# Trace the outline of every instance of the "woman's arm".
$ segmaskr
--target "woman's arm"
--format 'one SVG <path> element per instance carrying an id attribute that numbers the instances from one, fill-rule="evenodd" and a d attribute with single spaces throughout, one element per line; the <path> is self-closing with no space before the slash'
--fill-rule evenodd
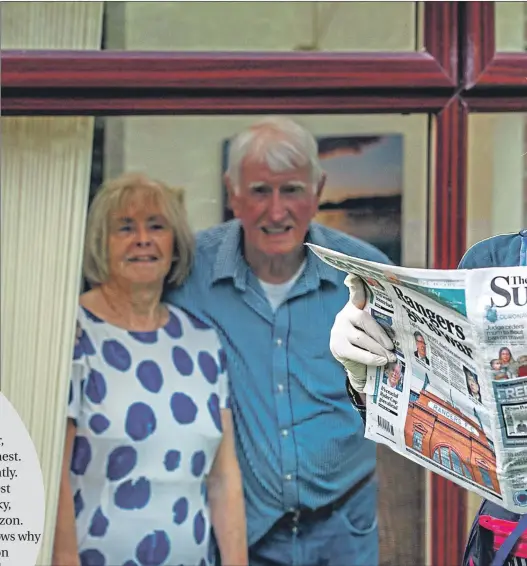
<path id="1" fill-rule="evenodd" d="M 76 434 L 76 427 L 72 419 L 68 418 L 67 423 L 61 478 L 55 535 L 53 553 L 53 566 L 80 566 L 80 562 L 76 534 L 75 514 L 73 496 L 69 478 L 73 444 Z"/>
<path id="2" fill-rule="evenodd" d="M 232 415 L 230 409 L 222 409 L 221 414 L 223 437 L 207 482 L 209 500 L 211 511 L 211 519 L 220 552 L 222 564 L 230 566 L 248 566 L 248 556 L 244 500 L 241 474 L 235 451 Z"/>

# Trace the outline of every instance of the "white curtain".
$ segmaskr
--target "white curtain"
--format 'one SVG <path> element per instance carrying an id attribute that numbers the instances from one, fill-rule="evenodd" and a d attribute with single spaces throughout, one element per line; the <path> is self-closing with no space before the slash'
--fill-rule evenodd
<path id="1" fill-rule="evenodd" d="M 15 407 L 29 431 L 40 459 L 46 493 L 45 527 L 38 565 L 49 565 L 51 560 L 64 436 L 68 385 L 80 283 L 82 250 L 90 177 L 93 131 L 93 117 L 3 117 L 2 121 L 1 158 L 2 205 L 1 210 L 1 361 L 2 391 Z M 2 49 L 100 49 L 103 2 L 22 2 L 2 4 Z"/>

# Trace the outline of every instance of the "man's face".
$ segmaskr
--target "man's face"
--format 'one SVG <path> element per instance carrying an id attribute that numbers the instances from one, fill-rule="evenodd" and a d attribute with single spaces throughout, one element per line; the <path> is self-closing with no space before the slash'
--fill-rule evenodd
<path id="1" fill-rule="evenodd" d="M 426 344 L 424 340 L 421 336 L 420 336 L 416 338 L 416 346 L 419 356 L 423 358 L 426 357 Z"/>
<path id="2" fill-rule="evenodd" d="M 227 176 L 226 180 L 229 191 L 230 203 L 234 214 L 241 222 L 244 229 L 246 248 L 251 248 L 267 256 L 286 255 L 298 249 L 303 245 L 310 222 L 317 211 L 321 192 L 324 184 L 324 177 L 319 183 L 318 187 L 314 188 L 309 166 L 275 174 L 267 165 L 246 157 L 240 168 L 238 193 Z"/>
<path id="3" fill-rule="evenodd" d="M 388 378 L 388 382 L 391 387 L 395 388 L 398 384 L 400 380 L 401 376 L 401 369 L 399 365 L 395 365 L 393 369 L 389 372 Z"/>

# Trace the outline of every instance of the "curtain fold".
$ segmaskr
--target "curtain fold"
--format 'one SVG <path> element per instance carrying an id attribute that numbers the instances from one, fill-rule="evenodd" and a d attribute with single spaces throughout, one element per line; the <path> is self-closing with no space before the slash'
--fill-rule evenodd
<path id="1" fill-rule="evenodd" d="M 89 190 L 94 120 L 90 117 L 3 117 L 1 121 L 2 130 L 1 149 L 1 284 L 0 288 L 1 342 L 1 389 L 20 415 L 35 445 L 42 469 L 46 498 L 45 525 L 37 564 L 50 565 L 51 561 L 66 419 L 66 409 L 78 297 L 80 291 L 82 251 Z M 1 49 L 40 49 L 97 50 L 101 47 L 103 2 L 22 2 L 2 4 Z"/>

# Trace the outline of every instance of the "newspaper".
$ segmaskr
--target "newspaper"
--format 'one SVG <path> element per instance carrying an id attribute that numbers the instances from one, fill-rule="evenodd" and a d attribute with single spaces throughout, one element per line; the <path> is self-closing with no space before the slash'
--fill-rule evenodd
<path id="1" fill-rule="evenodd" d="M 365 436 L 373 441 L 387 445 L 400 454 L 515 513 L 527 513 L 527 267 L 514 267 L 471 270 L 441 270 L 404 268 L 357 259 L 329 249 L 307 244 L 314 253 L 331 266 L 362 278 L 369 298 L 365 307 L 393 340 L 397 361 L 382 367 L 368 367 L 365 392 L 367 396 Z"/>

